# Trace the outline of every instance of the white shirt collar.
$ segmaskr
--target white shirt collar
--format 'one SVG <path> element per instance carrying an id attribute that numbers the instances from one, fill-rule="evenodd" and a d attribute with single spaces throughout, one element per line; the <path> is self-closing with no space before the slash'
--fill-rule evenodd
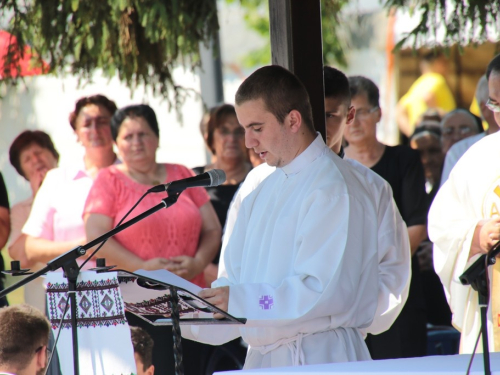
<path id="1" fill-rule="evenodd" d="M 313 142 L 300 154 L 288 164 L 280 169 L 287 175 L 295 174 L 299 172 L 306 167 L 312 162 L 329 150 L 319 133 L 317 133 L 317 136 Z"/>

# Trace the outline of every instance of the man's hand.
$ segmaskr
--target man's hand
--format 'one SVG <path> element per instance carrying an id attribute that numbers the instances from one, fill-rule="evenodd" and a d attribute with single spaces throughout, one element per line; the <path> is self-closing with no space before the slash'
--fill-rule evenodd
<path id="1" fill-rule="evenodd" d="M 486 254 L 500 239 L 500 217 L 494 217 L 494 218 L 482 220 L 476 226 L 469 254 L 469 258 L 477 254 Z"/>
<path id="2" fill-rule="evenodd" d="M 228 310 L 229 290 L 229 286 L 207 289 L 202 290 L 199 294 L 199 298 L 200 297 L 204 299 L 211 304 L 222 310 L 227 312 Z M 224 316 L 218 313 L 214 313 L 214 318 L 223 320 Z"/>
<path id="3" fill-rule="evenodd" d="M 485 252 L 489 251 L 492 247 L 494 245 L 500 240 L 500 217 L 494 217 L 483 224 L 480 233 L 480 245 L 481 249 Z"/>

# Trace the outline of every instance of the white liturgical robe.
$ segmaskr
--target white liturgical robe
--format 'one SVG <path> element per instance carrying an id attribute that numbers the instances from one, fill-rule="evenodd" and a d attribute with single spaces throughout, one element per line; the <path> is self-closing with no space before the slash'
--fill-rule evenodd
<path id="1" fill-rule="evenodd" d="M 361 329 L 362 334 L 380 334 L 390 328 L 403 308 L 408 296 L 411 273 L 411 255 L 407 228 L 394 201 L 392 189 L 388 183 L 376 173 L 354 160 L 347 158 L 343 160 L 352 168 L 358 171 L 363 177 L 358 182 L 363 186 L 369 186 L 368 190 L 376 207 L 378 220 L 378 239 L 379 281 L 378 304 L 376 313 L 372 323 L 369 327 Z M 268 176 L 275 171 L 275 167 L 271 167 L 264 163 L 251 171 L 236 194 L 230 207 L 226 224 L 223 246 L 225 248 L 234 226 L 239 209 L 244 198 L 248 195 Z M 224 266 L 220 263 L 219 270 Z"/>
<path id="2" fill-rule="evenodd" d="M 230 286 L 228 312 L 234 316 L 247 318 L 247 325 L 221 327 L 193 326 L 182 329 L 185 337 L 213 344 L 220 344 L 241 335 L 249 345 L 245 368 L 267 367 L 363 360 L 371 359 L 359 329 L 370 325 L 377 307 L 378 278 L 377 213 L 367 190 L 356 181 L 361 175 L 351 169 L 326 146 L 319 135 L 310 146 L 285 167 L 277 169 L 243 200 L 233 231 L 223 251 L 219 276 L 211 287 Z"/>
<path id="3" fill-rule="evenodd" d="M 482 139 L 473 145 L 460 159 L 451 172 L 448 179 L 438 192 L 434 200 L 429 213 L 428 228 L 429 236 L 434 245 L 434 267 L 443 284 L 453 316 L 452 320 L 453 324 L 462 334 L 460 348 L 461 353 L 468 353 L 472 352 L 480 327 L 480 318 L 477 293 L 469 286 L 464 286 L 459 282 L 459 277 L 468 267 L 468 260 L 472 238 L 477 224 L 480 220 L 493 217 L 499 214 L 500 204 L 500 147 L 500 133 L 496 133 Z M 494 348 L 492 330 L 492 313 L 488 311 L 488 320 L 490 348 Z"/>

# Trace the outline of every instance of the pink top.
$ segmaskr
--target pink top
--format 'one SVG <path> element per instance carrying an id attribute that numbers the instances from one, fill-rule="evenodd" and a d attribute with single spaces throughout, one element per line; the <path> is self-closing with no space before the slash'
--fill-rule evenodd
<path id="1" fill-rule="evenodd" d="M 92 178 L 87 174 L 82 164 L 80 167 L 55 168 L 47 172 L 46 176 L 40 188 L 37 193 L 28 219 L 22 230 L 22 232 L 33 237 L 41 238 L 53 241 L 68 241 L 77 239 L 85 236 L 85 231 L 82 214 L 86 198 L 93 182 Z"/>
<path id="2" fill-rule="evenodd" d="M 176 203 L 167 209 L 163 209 L 137 223 L 114 236 L 114 239 L 127 249 L 145 260 L 160 257 L 167 258 L 180 255 L 194 256 L 197 250 L 202 226 L 200 207 L 210 200 L 204 188 L 190 188 L 183 192 Z M 95 213 L 105 215 L 113 219 L 113 227 L 117 224 L 127 212 L 151 186 L 141 184 L 133 180 L 115 167 L 112 166 L 101 171 L 97 177 L 89 193 L 83 214 Z M 167 194 L 152 193 L 146 196 L 143 200 L 132 212 L 126 221 L 157 205 Z M 175 164 L 165 164 L 167 175 L 165 183 L 193 176 L 193 172 L 184 166 Z M 205 286 L 203 272 L 190 281 L 201 287 Z"/>

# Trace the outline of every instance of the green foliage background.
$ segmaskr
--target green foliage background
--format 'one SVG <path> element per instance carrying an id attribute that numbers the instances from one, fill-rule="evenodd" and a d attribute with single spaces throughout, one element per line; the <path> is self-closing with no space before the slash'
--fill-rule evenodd
<path id="1" fill-rule="evenodd" d="M 249 53 L 243 59 L 245 67 L 252 67 L 271 63 L 270 33 L 269 28 L 269 5 L 268 0 L 226 0 L 227 3 L 239 3 L 245 10 L 244 20 L 249 27 L 263 37 L 267 41 L 264 46 Z M 324 60 L 325 64 L 331 64 L 343 66 L 347 64 L 344 52 L 345 47 L 338 35 L 338 31 L 340 24 L 340 11 L 348 2 L 348 0 L 321 0 L 322 20 L 323 52 Z"/>
<path id="2" fill-rule="evenodd" d="M 182 99 L 182 89 L 173 82 L 173 70 L 181 63 L 192 69 L 200 65 L 199 43 L 208 43 L 216 34 L 219 28 L 217 16 L 216 0 L 27 0 L 23 2 L 16 0 L 0 0 L 0 8 L 3 18 L 11 18 L 9 30 L 17 39 L 21 51 L 28 42 L 34 51 L 50 65 L 50 72 L 66 72 L 77 75 L 82 79 L 90 79 L 96 69 L 101 69 L 107 77 L 117 76 L 132 90 L 142 83 L 152 87 L 154 92 L 162 94 L 168 98 L 168 93 L 174 93 L 173 97 L 176 108 L 180 106 Z M 15 64 L 16 56 L 13 49 L 9 55 L 11 62 Z M 6 81 L 13 83 L 17 80 L 7 78 Z"/>

